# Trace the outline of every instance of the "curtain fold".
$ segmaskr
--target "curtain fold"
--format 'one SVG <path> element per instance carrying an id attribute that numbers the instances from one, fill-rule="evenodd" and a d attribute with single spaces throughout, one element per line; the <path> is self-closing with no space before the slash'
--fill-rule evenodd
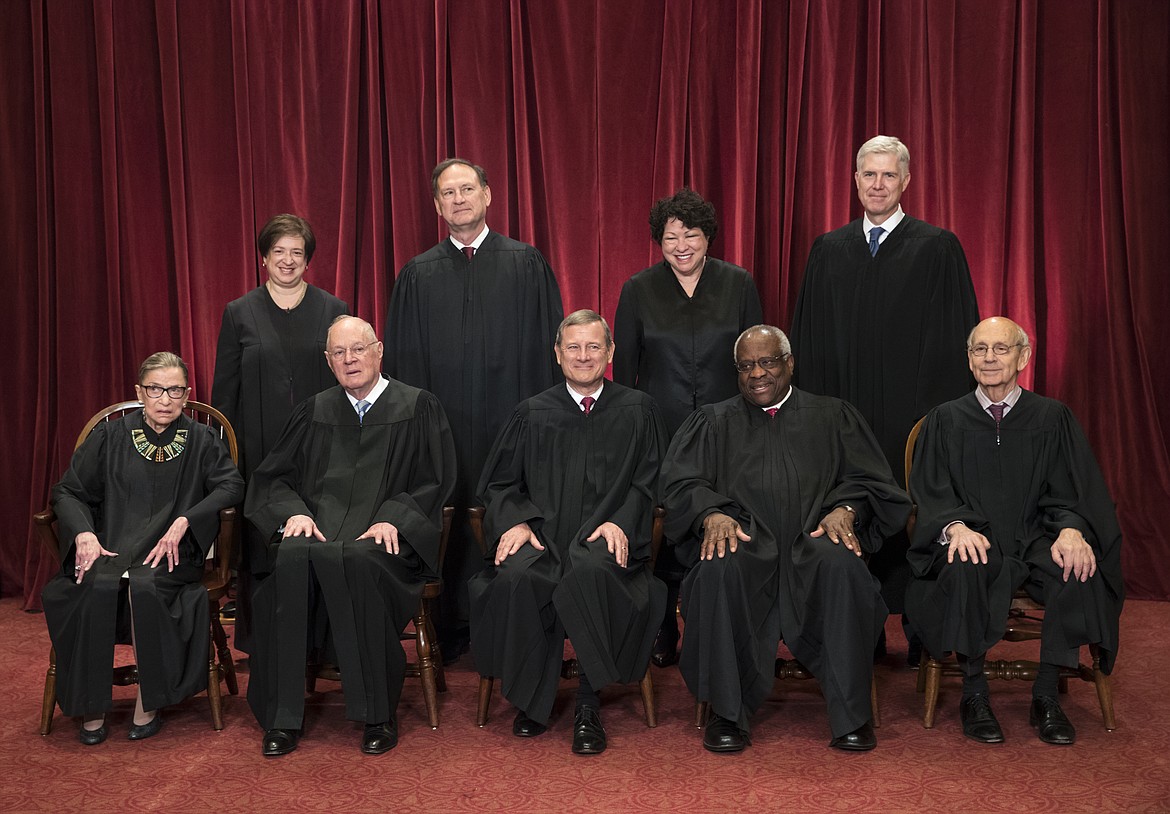
<path id="1" fill-rule="evenodd" d="M 78 428 L 101 406 L 130 396 L 138 363 L 157 349 L 176 350 L 191 364 L 195 398 L 208 399 L 223 306 L 261 282 L 254 234 L 273 213 L 294 212 L 311 220 L 319 242 L 306 279 L 340 296 L 380 331 L 397 270 L 446 235 L 431 201 L 429 173 L 436 162 L 456 153 L 486 167 L 493 188 L 489 225 L 541 249 L 557 273 L 567 310 L 592 306 L 611 318 L 624 280 L 661 257 L 646 224 L 652 201 L 688 184 L 716 204 L 721 227 L 710 254 L 744 266 L 756 277 L 767 319 L 787 329 L 812 240 L 859 215 L 852 177 L 857 146 L 878 131 L 900 136 L 910 147 L 912 182 L 902 201 L 907 212 L 958 233 L 971 264 L 982 315 L 1008 314 L 1027 328 L 1038 349 L 1024 384 L 1069 403 L 1085 427 L 1112 488 L 1126 536 L 1124 559 L 1131 596 L 1170 599 L 1158 510 L 1170 500 L 1169 387 L 1158 366 L 1170 296 L 1162 271 L 1170 246 L 1163 214 L 1170 177 L 1170 6 L 1160 0 L 1068 0 L 1059 4 L 973 0 L 602 0 L 433 0 L 429 2 L 278 0 L 22 0 L 6 5 L 0 90 L 0 236 L 6 249 L 9 318 L 0 321 L 10 397 L 0 441 L 10 461 L 0 474 L 8 535 L 0 546 L 0 590 L 36 607 L 47 572 L 28 520 L 66 466 Z"/>

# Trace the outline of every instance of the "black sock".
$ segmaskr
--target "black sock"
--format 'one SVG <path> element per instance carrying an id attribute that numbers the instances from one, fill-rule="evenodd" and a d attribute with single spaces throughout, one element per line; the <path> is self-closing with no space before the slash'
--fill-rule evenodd
<path id="1" fill-rule="evenodd" d="M 1059 687 L 1059 665 L 1041 662 L 1036 679 L 1033 685 L 1032 692 L 1033 697 L 1048 696 L 1057 697 Z"/>
<path id="2" fill-rule="evenodd" d="M 596 708 L 600 708 L 600 700 L 598 692 L 591 686 L 584 672 L 579 672 L 579 686 L 576 701 L 576 707 L 589 706 Z"/>
<path id="3" fill-rule="evenodd" d="M 963 684 L 962 693 L 964 698 L 979 694 L 989 695 L 989 686 L 984 671 L 985 656 L 981 655 L 977 657 L 968 657 L 957 653 L 958 664 L 963 671 Z"/>

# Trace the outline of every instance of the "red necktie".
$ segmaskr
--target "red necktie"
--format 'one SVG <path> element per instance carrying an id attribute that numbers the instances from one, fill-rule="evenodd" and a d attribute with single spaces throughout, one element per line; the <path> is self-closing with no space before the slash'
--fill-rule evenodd
<path id="1" fill-rule="evenodd" d="M 774 418 L 777 413 L 779 409 L 777 406 L 772 408 L 768 408 L 764 411 L 769 415 L 770 418 Z"/>
<path id="2" fill-rule="evenodd" d="M 592 406 L 595 402 L 594 398 L 590 396 L 586 396 L 582 398 L 581 402 L 585 415 L 589 415 Z"/>
<path id="3" fill-rule="evenodd" d="M 470 263 L 475 253 L 475 248 L 472 246 L 463 246 L 462 251 Z"/>
<path id="4" fill-rule="evenodd" d="M 1000 445 L 1000 434 L 999 436 L 1000 425 L 1006 409 L 1006 403 L 997 403 L 989 405 L 988 409 L 995 421 L 997 434 L 997 445 Z"/>

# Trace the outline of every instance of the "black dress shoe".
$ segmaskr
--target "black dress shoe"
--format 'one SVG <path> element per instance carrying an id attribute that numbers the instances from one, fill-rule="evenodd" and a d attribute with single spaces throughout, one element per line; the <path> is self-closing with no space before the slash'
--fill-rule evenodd
<path id="1" fill-rule="evenodd" d="M 748 741 L 744 733 L 740 731 L 736 723 L 713 713 L 706 726 L 702 745 L 709 751 L 719 753 L 733 753 L 743 751 Z"/>
<path id="2" fill-rule="evenodd" d="M 854 730 L 844 735 L 832 738 L 830 747 L 845 751 L 869 751 L 875 748 L 877 744 L 876 736 L 871 723 L 867 722 Z"/>
<path id="3" fill-rule="evenodd" d="M 95 730 L 88 730 L 84 728 L 84 721 L 79 730 L 79 740 L 84 745 L 90 746 L 97 745 L 103 742 L 107 739 L 109 731 L 108 726 L 103 719 L 102 726 Z"/>
<path id="4" fill-rule="evenodd" d="M 659 630 L 652 647 L 651 660 L 654 665 L 661 668 L 668 667 L 678 662 L 677 646 L 678 638 L 677 627 L 672 624 L 666 624 Z"/>
<path id="5" fill-rule="evenodd" d="M 920 665 L 923 652 L 923 644 L 920 638 L 916 634 L 912 634 L 908 639 L 908 647 L 906 660 L 908 666 L 917 669 Z"/>
<path id="6" fill-rule="evenodd" d="M 161 711 L 156 711 L 154 718 L 145 724 L 141 725 L 134 724 L 130 728 L 127 736 L 129 740 L 142 740 L 153 736 L 159 732 L 162 724 Z"/>
<path id="7" fill-rule="evenodd" d="M 377 724 L 369 724 L 365 726 L 361 748 L 362 753 L 374 755 L 383 754 L 394 748 L 398 742 L 398 733 L 395 719 L 385 723 Z"/>
<path id="8" fill-rule="evenodd" d="M 575 712 L 574 731 L 572 750 L 574 754 L 588 755 L 601 754 L 607 747 L 606 734 L 602 724 L 598 708 L 586 705 L 577 708 Z"/>
<path id="9" fill-rule="evenodd" d="M 296 749 L 300 734 L 298 730 L 284 729 L 270 729 L 264 733 L 262 745 L 262 753 L 265 757 L 286 755 Z"/>
<path id="10" fill-rule="evenodd" d="M 547 729 L 547 725 L 541 724 L 528 717 L 523 711 L 518 711 L 513 723 L 513 734 L 518 737 L 535 737 L 544 733 Z"/>
<path id="11" fill-rule="evenodd" d="M 1076 735 L 1074 727 L 1062 710 L 1057 698 L 1053 696 L 1040 696 L 1033 698 L 1030 708 L 1029 721 L 1030 725 L 1037 729 L 1039 738 L 1046 743 L 1058 745 L 1070 745 L 1074 743 Z"/>
<path id="12" fill-rule="evenodd" d="M 992 744 L 1002 743 L 1004 739 L 1003 731 L 993 712 L 987 694 L 979 693 L 969 696 L 964 696 L 960 703 L 960 717 L 964 736 L 981 743 Z"/>

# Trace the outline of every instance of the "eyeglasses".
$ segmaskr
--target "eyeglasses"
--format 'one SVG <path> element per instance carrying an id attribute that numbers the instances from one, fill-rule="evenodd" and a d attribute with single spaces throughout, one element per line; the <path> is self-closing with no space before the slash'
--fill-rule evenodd
<path id="1" fill-rule="evenodd" d="M 348 352 L 358 359 L 364 357 L 366 353 L 379 343 L 375 342 L 362 345 L 355 345 L 348 348 L 333 349 L 325 352 L 333 361 L 342 361 Z"/>
<path id="2" fill-rule="evenodd" d="M 1005 356 L 1014 348 L 1020 347 L 1022 343 L 1017 343 L 1010 345 L 1000 343 L 990 346 L 982 344 L 968 348 L 968 354 L 977 358 L 982 358 L 987 356 L 990 350 L 995 356 Z"/>
<path id="3" fill-rule="evenodd" d="M 763 357 L 753 361 L 742 361 L 735 363 L 734 368 L 741 373 L 747 373 L 753 370 L 757 365 L 767 371 L 773 370 L 782 364 L 785 359 L 791 354 L 784 354 L 783 356 L 777 357 Z"/>
<path id="4" fill-rule="evenodd" d="M 189 390 L 189 386 L 179 386 L 163 387 L 159 385 L 139 385 L 146 395 L 153 399 L 161 398 L 164 392 L 171 398 L 177 400 L 183 398 Z"/>

